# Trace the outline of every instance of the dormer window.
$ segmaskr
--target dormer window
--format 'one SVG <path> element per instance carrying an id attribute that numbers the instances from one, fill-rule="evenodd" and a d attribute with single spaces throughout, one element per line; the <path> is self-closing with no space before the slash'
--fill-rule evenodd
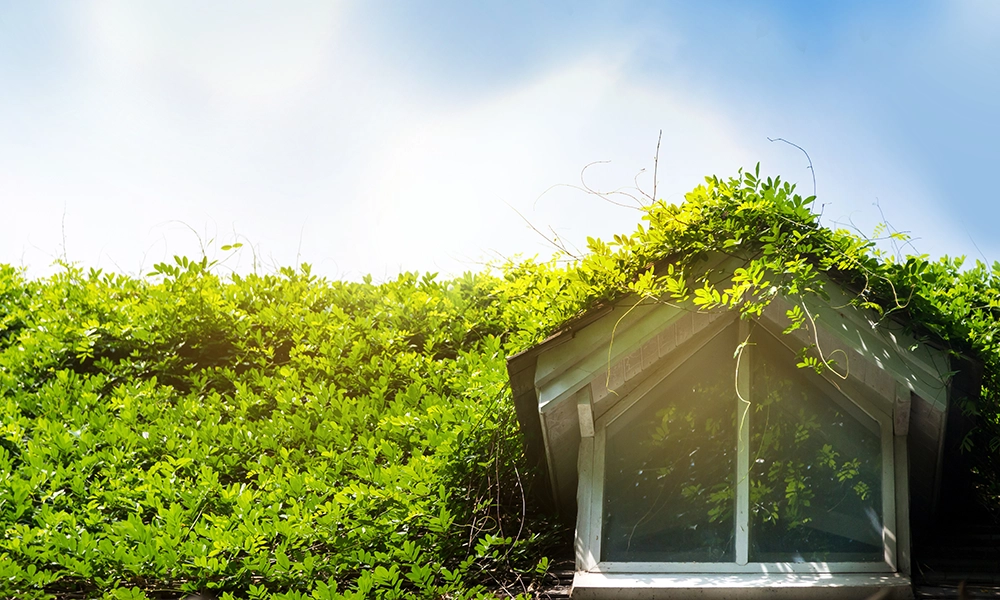
<path id="1" fill-rule="evenodd" d="M 657 372 L 596 421 L 589 527 L 601 533 L 589 537 L 595 572 L 673 572 L 895 572 L 895 533 L 892 460 L 884 460 L 883 440 L 891 441 L 891 418 L 863 398 L 849 398 L 832 382 L 811 370 L 796 368 L 795 355 L 763 327 L 754 328 L 737 361 L 733 352 L 747 336 L 741 336 L 734 322 L 694 349 L 669 372 Z"/>
<path id="2" fill-rule="evenodd" d="M 788 301 L 776 298 L 758 319 L 745 320 L 730 312 L 708 314 L 655 303 L 638 307 L 628 301 L 585 316 L 542 345 L 508 360 L 511 382 L 529 455 L 537 456 L 560 512 L 576 521 L 574 598 L 689 597 L 703 588 L 752 597 L 781 589 L 793 597 L 864 597 L 888 586 L 892 597 L 910 597 L 910 512 L 931 513 L 940 484 L 940 450 L 948 399 L 949 360 L 945 353 L 915 340 L 898 325 L 883 322 L 877 327 L 840 292 L 831 288 L 831 302 L 794 300 L 811 314 L 811 324 L 786 336 Z M 799 368 L 804 347 L 815 357 L 819 350 L 832 368 Z"/>

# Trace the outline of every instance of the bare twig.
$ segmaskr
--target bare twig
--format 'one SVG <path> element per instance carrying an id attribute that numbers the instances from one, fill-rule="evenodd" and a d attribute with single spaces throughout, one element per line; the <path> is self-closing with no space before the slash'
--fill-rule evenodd
<path id="1" fill-rule="evenodd" d="M 512 210 L 537 234 L 541 237 L 549 244 L 553 246 L 558 251 L 575 259 L 580 258 L 568 250 L 565 246 L 560 244 L 557 239 L 551 239 L 536 227 L 536 226 L 511 204 L 503 200 L 502 201 Z"/>
<path id="2" fill-rule="evenodd" d="M 68 262 L 68 255 L 66 239 L 66 232 L 65 225 L 67 210 L 65 202 L 64 207 L 61 219 L 61 230 L 62 252 L 62 257 L 61 257 L 64 262 Z"/>
<path id="3" fill-rule="evenodd" d="M 581 181 L 580 185 L 570 184 L 555 184 L 546 189 L 536 198 L 533 206 L 537 206 L 539 200 L 553 190 L 559 188 L 568 188 L 574 190 L 581 191 L 589 195 L 595 196 L 613 205 L 634 210 L 642 210 L 644 205 L 641 200 L 631 193 L 624 190 L 635 189 L 641 194 L 645 195 L 642 191 L 637 188 L 626 188 L 624 187 L 609 191 L 600 191 L 593 188 L 588 184 L 585 179 L 587 170 L 596 165 L 610 163 L 610 161 L 603 160 L 589 163 L 582 168 L 580 176 Z M 612 195 L 620 195 L 631 199 L 636 205 L 622 203 L 612 199 Z"/>
<path id="4" fill-rule="evenodd" d="M 585 180 L 587 170 L 591 167 L 598 164 L 607 164 L 612 161 L 594 161 L 584 166 L 580 173 L 581 189 L 591 195 L 596 196 L 614 205 L 635 210 L 641 210 L 642 206 L 642 202 L 632 194 L 622 191 L 630 188 L 619 188 L 610 191 L 604 192 L 594 189 Z M 634 206 L 615 201 L 609 197 L 616 194 L 626 196 L 635 202 L 639 206 Z"/>
<path id="5" fill-rule="evenodd" d="M 890 233 L 889 238 L 892 244 L 898 260 L 902 261 L 901 250 L 908 245 L 915 256 L 920 254 L 914 243 L 918 238 L 913 238 L 910 231 L 902 231 L 897 229 L 887 220 L 881 207 L 877 196 L 874 204 L 879 211 L 882 222 Z M 904 244 L 898 246 L 896 242 L 898 238 L 894 234 L 903 234 L 907 237 Z M 873 238 L 877 240 L 881 238 Z"/>
<path id="6" fill-rule="evenodd" d="M 767 137 L 768 141 L 773 142 L 779 141 L 790 145 L 800 150 L 806 157 L 808 161 L 808 168 L 811 172 L 813 185 L 813 196 L 817 196 L 817 190 L 815 172 L 810 156 L 804 148 L 783 138 L 773 138 Z"/>
<path id="7" fill-rule="evenodd" d="M 302 245 L 303 241 L 305 224 L 304 223 L 300 229 L 300 232 L 297 249 L 295 263 L 295 267 L 297 268 L 300 266 Z"/>
<path id="8" fill-rule="evenodd" d="M 658 168 L 658 162 L 662 137 L 662 129 L 659 131 L 656 152 L 654 156 L 653 190 L 652 191 L 652 201 L 655 202 L 657 194 Z"/>

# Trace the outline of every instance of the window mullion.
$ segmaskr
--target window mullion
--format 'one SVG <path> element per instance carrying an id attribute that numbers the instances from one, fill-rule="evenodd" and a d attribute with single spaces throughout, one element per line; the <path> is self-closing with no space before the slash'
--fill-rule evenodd
<path id="1" fill-rule="evenodd" d="M 752 357 L 751 346 L 747 343 L 749 338 L 749 322 L 740 319 L 740 339 L 743 344 L 737 363 L 736 384 L 738 394 L 737 405 L 738 433 L 736 501 L 736 562 L 740 565 L 748 564 L 749 546 L 749 481 L 750 459 L 749 427 L 750 411 L 750 370 Z"/>

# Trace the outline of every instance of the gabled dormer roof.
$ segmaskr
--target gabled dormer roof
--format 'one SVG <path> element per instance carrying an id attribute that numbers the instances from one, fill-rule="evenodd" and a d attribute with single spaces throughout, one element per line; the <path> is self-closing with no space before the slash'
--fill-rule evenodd
<path id="1" fill-rule="evenodd" d="M 682 354 L 677 352 L 737 317 L 735 311 L 702 312 L 690 304 L 681 305 L 627 297 L 599 306 L 570 321 L 542 343 L 507 359 L 517 413 L 529 455 L 546 479 L 553 504 L 570 518 L 575 510 L 577 471 L 577 449 L 582 432 L 648 375 Z M 948 353 L 937 345 L 916 339 L 906 323 L 888 319 L 850 303 L 850 294 L 834 282 L 826 281 L 827 300 L 814 296 L 774 299 L 758 320 L 779 333 L 791 323 L 785 313 L 796 304 L 809 316 L 805 325 L 779 338 L 793 350 L 812 347 L 813 356 L 822 356 L 831 366 L 837 385 L 868 389 L 893 419 L 897 435 L 908 435 L 913 416 L 914 434 L 928 451 L 914 459 L 927 463 L 920 471 L 930 479 L 923 483 L 931 503 L 940 479 L 940 459 L 949 399 L 948 386 L 952 371 Z M 731 273 L 740 264 L 730 259 L 716 259 L 710 266 L 715 273 Z"/>

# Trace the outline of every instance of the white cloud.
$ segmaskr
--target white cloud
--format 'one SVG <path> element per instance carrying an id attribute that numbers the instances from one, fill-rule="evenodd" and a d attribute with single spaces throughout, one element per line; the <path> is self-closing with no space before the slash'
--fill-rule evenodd
<path id="1" fill-rule="evenodd" d="M 240 107 L 246 110 L 276 110 L 305 90 L 327 69 L 349 66 L 350 61 L 329 61 L 330 55 L 343 35 L 344 10 L 338 4 L 321 2 L 288 4 L 276 11 L 272 2 L 172 2 L 168 4 L 124 2 L 94 3 L 81 7 L 90 48 L 95 50 L 95 66 L 109 76 L 140 80 L 151 77 L 164 78 L 163 83 L 195 86 L 208 101 L 229 108 Z M 175 92 L 163 88 L 165 99 L 176 100 Z"/>
<path id="2" fill-rule="evenodd" d="M 649 191 L 657 131 L 663 129 L 658 195 L 676 202 L 707 174 L 729 175 L 760 160 L 767 172 L 789 174 L 809 190 L 811 185 L 804 159 L 791 147 L 766 142 L 765 136 L 784 136 L 807 147 L 815 161 L 822 201 L 837 203 L 825 213 L 836 217 L 870 209 L 875 196 L 891 207 L 898 199 L 921 199 L 920 181 L 891 159 L 835 100 L 805 109 L 751 104 L 737 94 L 708 94 L 682 77 L 637 77 L 633 64 L 639 44 L 597 47 L 536 77 L 467 102 L 453 101 L 454 90 L 435 88 L 369 49 L 378 41 L 352 37 L 351 12 L 338 5 L 312 4 L 307 11 L 236 10 L 235 5 L 96 4 L 80 5 L 78 52 L 85 58 L 56 112 L 22 106 L 31 126 L 20 144 L 0 140 L 0 175 L 6 194 L 23 200 L 12 210 L 20 227 L 0 243 L 0 260 L 28 262 L 38 273 L 60 249 L 63 209 L 70 259 L 135 272 L 173 254 L 198 254 L 198 245 L 187 224 L 203 236 L 230 241 L 238 231 L 279 264 L 293 264 L 299 255 L 329 277 L 391 276 L 400 270 L 438 270 L 453 273 L 476 268 L 484 255 L 552 252 L 505 203 L 579 247 L 587 236 L 607 237 L 634 229 L 639 213 L 610 205 L 576 190 L 551 185 L 578 183 L 581 167 L 596 160 L 612 160 L 587 171 L 594 186 L 605 190 L 630 185 L 640 169 L 648 169 L 638 180 Z"/>

